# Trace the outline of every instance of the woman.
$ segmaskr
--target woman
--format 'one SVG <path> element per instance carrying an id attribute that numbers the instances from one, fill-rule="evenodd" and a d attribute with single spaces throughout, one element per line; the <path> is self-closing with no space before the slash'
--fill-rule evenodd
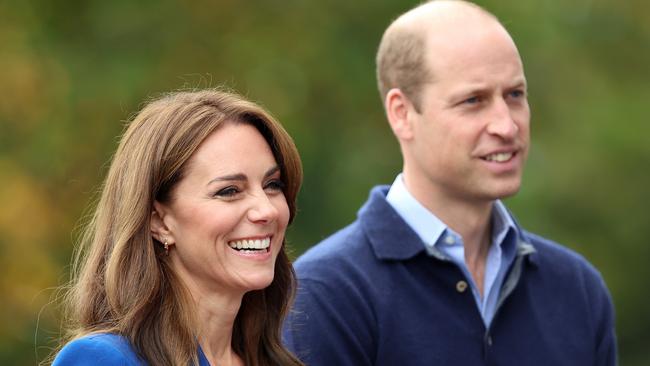
<path id="1" fill-rule="evenodd" d="M 143 108 L 125 131 L 114 157 L 92 220 L 87 228 L 75 261 L 74 279 L 66 300 L 72 325 L 67 345 L 56 355 L 54 365 L 276 365 L 302 365 L 281 345 L 280 328 L 295 290 L 294 273 L 284 249 L 284 231 L 295 215 L 295 202 L 302 178 L 301 163 L 293 141 L 282 127 L 262 108 L 236 95 L 220 91 L 176 92 L 152 102 Z"/>

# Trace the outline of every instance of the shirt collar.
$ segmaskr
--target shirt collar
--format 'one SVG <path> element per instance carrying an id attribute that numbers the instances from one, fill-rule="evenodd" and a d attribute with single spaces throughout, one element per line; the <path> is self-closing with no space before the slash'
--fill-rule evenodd
<path id="1" fill-rule="evenodd" d="M 394 181 L 386 197 L 387 201 L 428 247 L 434 246 L 440 237 L 447 228 L 447 226 L 415 199 L 405 186 L 403 178 L 403 174 L 399 174 Z"/>
<path id="2" fill-rule="evenodd" d="M 381 260 L 407 260 L 425 251 L 425 246 L 422 242 L 419 237 L 413 230 L 386 200 L 386 195 L 389 189 L 389 186 L 376 186 L 371 191 L 368 200 L 361 208 L 358 213 L 358 218 L 361 226 L 370 243 L 377 258 Z"/>
<path id="3" fill-rule="evenodd" d="M 515 256 L 516 246 L 516 241 L 510 240 L 506 240 L 510 232 L 517 233 L 517 227 L 511 215 L 500 200 L 496 200 L 493 206 L 492 215 L 492 243 L 500 246 L 506 258 L 512 258 Z M 515 243 L 512 245 L 506 245 L 509 243 Z"/>
<path id="4" fill-rule="evenodd" d="M 426 247 L 424 243 L 411 227 L 386 199 L 390 186 L 384 185 L 374 187 L 370 192 L 368 200 L 360 209 L 358 213 L 359 222 L 369 241 L 377 258 L 381 260 L 405 260 L 413 257 L 425 251 Z M 526 256 L 533 262 L 533 255 L 536 251 L 525 231 L 520 228 L 512 217 L 515 226 L 516 246 L 516 256 Z M 433 253 L 434 257 L 441 259 L 446 259 Z"/>
<path id="5" fill-rule="evenodd" d="M 450 228 L 420 203 L 408 190 L 404 183 L 403 174 L 400 173 L 393 182 L 387 195 L 386 200 L 429 248 L 437 246 L 441 243 L 441 236 L 447 231 L 453 232 Z M 517 226 L 505 206 L 500 200 L 496 200 L 493 206 L 492 221 L 493 228 L 492 242 L 501 247 L 505 240 L 508 233 L 512 230 L 517 232 Z M 515 244 L 508 248 L 501 248 L 508 254 L 515 255 Z"/>

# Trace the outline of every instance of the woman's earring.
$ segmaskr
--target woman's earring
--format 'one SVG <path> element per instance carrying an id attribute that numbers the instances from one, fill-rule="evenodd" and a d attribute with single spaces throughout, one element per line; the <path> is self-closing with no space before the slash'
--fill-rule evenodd
<path id="1" fill-rule="evenodd" d="M 169 254 L 169 244 L 165 239 L 164 244 L 165 256 L 168 256 Z"/>

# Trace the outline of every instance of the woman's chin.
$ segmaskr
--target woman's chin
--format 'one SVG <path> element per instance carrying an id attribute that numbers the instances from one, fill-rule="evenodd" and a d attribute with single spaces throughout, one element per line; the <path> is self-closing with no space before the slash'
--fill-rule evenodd
<path id="1" fill-rule="evenodd" d="M 243 286 L 246 292 L 260 290 L 264 289 L 270 286 L 273 280 L 273 274 L 269 275 L 263 276 L 256 276 L 252 278 L 249 278 Z"/>

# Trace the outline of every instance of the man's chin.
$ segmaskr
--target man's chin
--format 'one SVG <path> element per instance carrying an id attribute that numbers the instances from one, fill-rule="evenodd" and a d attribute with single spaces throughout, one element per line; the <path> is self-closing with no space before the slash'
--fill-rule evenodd
<path id="1" fill-rule="evenodd" d="M 519 184 L 513 187 L 508 187 L 501 190 L 495 195 L 495 199 L 504 199 L 509 198 L 514 196 L 518 193 L 520 189 L 520 185 Z"/>
<path id="2" fill-rule="evenodd" d="M 521 180 L 514 180 L 511 182 L 499 182 L 491 187 L 485 187 L 486 189 L 485 193 L 487 197 L 492 200 L 509 198 L 514 196 L 520 191 L 521 185 Z"/>

